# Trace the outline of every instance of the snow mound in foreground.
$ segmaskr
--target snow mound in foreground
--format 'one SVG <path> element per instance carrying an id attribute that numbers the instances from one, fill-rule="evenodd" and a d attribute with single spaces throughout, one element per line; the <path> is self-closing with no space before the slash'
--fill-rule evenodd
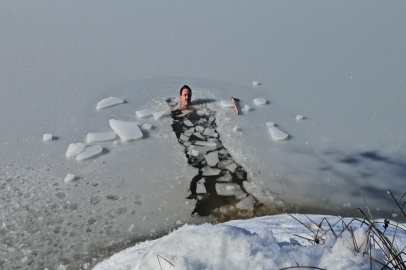
<path id="1" fill-rule="evenodd" d="M 352 245 L 343 237 L 336 240 L 331 239 L 324 245 L 317 245 L 305 247 L 285 242 L 277 242 L 271 231 L 265 229 L 255 234 L 245 229 L 227 225 L 217 225 L 205 224 L 200 226 L 186 225 L 174 232 L 156 241 L 149 249 L 134 265 L 130 270 L 159 269 L 158 254 L 171 262 L 173 266 L 163 259 L 159 259 L 163 269 L 180 269 L 184 270 L 195 269 L 278 269 L 293 266 L 297 263 L 302 266 L 314 266 L 331 269 L 369 269 L 369 257 L 355 252 Z M 356 237 L 366 235 L 362 228 L 355 232 Z M 351 239 L 351 235 L 346 235 L 347 239 Z M 376 264 L 374 269 L 380 268 Z"/>

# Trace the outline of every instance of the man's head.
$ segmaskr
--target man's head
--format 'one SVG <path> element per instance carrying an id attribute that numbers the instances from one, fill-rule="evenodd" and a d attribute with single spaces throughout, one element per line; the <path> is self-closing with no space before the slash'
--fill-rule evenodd
<path id="1" fill-rule="evenodd" d="M 191 104 L 192 91 L 190 87 L 186 85 L 184 85 L 180 90 L 180 94 L 181 104 L 186 106 Z"/>

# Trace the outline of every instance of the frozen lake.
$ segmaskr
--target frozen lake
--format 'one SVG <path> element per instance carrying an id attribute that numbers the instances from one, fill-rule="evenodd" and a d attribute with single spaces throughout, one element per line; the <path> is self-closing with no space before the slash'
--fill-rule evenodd
<path id="1" fill-rule="evenodd" d="M 215 129 L 224 148 L 246 173 L 257 202 L 265 210 L 255 215 L 286 212 L 329 214 L 344 214 L 356 207 L 365 207 L 359 192 L 360 187 L 375 217 L 387 216 L 393 201 L 385 192 L 389 188 L 398 198 L 404 191 L 406 143 L 405 135 L 406 66 L 405 1 L 395 1 L 390 4 L 370 1 L 306 2 L 252 1 L 248 3 L 228 1 L 179 2 L 147 2 L 114 4 L 105 2 L 83 4 L 80 0 L 61 3 L 46 1 L 35 3 L 2 2 L 0 9 L 1 37 L 0 64 L 0 199 L 0 266 L 12 269 L 55 268 L 64 264 L 77 269 L 85 262 L 97 261 L 109 254 L 142 239 L 156 237 L 186 223 L 215 222 L 242 216 L 238 214 L 206 217 L 191 216 L 196 201 L 187 199 L 191 180 L 198 174 L 197 169 L 189 165 L 184 146 L 180 144 L 171 126 L 173 122 L 166 99 L 177 97 L 181 85 L 191 85 L 194 100 L 207 100 L 206 107 L 215 113 Z M 117 135 L 114 139 L 92 144 L 102 147 L 92 149 L 97 156 L 82 161 L 65 157 L 69 144 L 86 142 L 86 138 L 110 138 L 112 130 L 109 123 L 111 119 L 139 123 L 143 138 L 125 142 Z M 238 98 L 241 110 L 248 104 L 249 110 L 237 116 L 234 109 L 219 105 L 232 97 Z M 166 112 L 161 119 L 137 117 L 135 112 L 146 109 Z M 284 141 L 274 140 L 267 125 L 270 121 L 288 136 Z M 97 110 L 97 103 L 110 96 L 125 101 L 114 106 Z M 73 182 L 65 183 L 66 174 L 74 174 Z M 52 141 L 43 141 L 43 134 L 53 134 Z M 267 104 L 257 105 L 256 98 L 264 98 Z M 243 212 L 245 218 L 254 214 Z"/>

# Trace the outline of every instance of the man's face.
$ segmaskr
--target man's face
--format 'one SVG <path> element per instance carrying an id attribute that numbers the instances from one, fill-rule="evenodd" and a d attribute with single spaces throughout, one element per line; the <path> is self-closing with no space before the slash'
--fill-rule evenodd
<path id="1" fill-rule="evenodd" d="M 188 89 L 184 89 L 183 88 L 182 93 L 180 97 L 182 106 L 183 105 L 187 105 L 186 106 L 190 104 L 191 100 L 191 94 Z"/>

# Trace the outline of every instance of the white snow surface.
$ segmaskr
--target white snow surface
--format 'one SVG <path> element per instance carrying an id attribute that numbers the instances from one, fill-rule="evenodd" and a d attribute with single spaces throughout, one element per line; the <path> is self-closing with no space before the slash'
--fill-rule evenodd
<path id="1" fill-rule="evenodd" d="M 346 269 L 355 270 L 366 269 L 380 269 L 379 264 L 373 261 L 371 266 L 368 252 L 365 256 L 355 251 L 350 233 L 344 233 L 342 237 L 335 239 L 330 237 L 325 244 L 312 245 L 306 240 L 293 234 L 312 239 L 313 235 L 306 226 L 315 227 L 313 223 L 302 215 L 293 215 L 305 225 L 303 225 L 286 214 L 269 217 L 264 217 L 247 220 L 238 220 L 216 225 L 206 224 L 197 226 L 187 224 L 165 236 L 156 240 L 143 242 L 114 255 L 109 259 L 96 265 L 95 270 L 134 270 L 159 268 L 161 263 L 162 269 L 245 269 L 279 269 L 298 265 L 337 270 Z M 365 235 L 365 228 L 354 222 L 354 240 L 363 251 L 362 245 Z M 372 249 L 371 254 L 375 260 L 382 262 L 385 257 L 380 250 Z M 397 240 L 400 245 L 405 244 L 405 232 L 397 234 Z M 318 215 L 307 216 L 317 224 L 321 222 L 324 216 Z M 326 216 L 329 222 L 333 225 L 340 217 Z M 161 258 L 158 262 L 157 254 L 170 262 L 173 266 Z M 393 227 L 387 235 L 393 235 Z M 346 218 L 344 222 L 349 223 L 350 219 Z"/>
<path id="2" fill-rule="evenodd" d="M 141 237 L 154 237 L 175 227 L 178 220 L 184 223 L 200 223 L 211 218 L 191 217 L 195 203 L 186 199 L 191 179 L 198 173 L 187 164 L 183 148 L 177 141 L 171 127 L 172 117 L 137 119 L 142 126 L 146 120 L 155 127 L 140 141 L 103 142 L 103 155 L 81 163 L 65 157 L 63 153 L 79 155 L 66 149 L 73 143 L 83 143 L 88 132 L 109 130 L 109 119 L 134 121 L 136 109 L 151 108 L 157 112 L 168 111 L 167 98 L 178 97 L 180 87 L 185 84 L 191 86 L 194 100 L 201 99 L 214 114 L 219 138 L 234 160 L 246 170 L 257 199 L 283 201 L 290 212 L 345 214 L 351 208 L 342 206 L 350 201 L 352 209 L 365 205 L 357 187 L 362 189 L 373 215 L 388 216 L 392 208 L 392 200 L 385 190 L 391 189 L 398 199 L 403 193 L 406 174 L 406 129 L 404 113 L 406 61 L 405 1 L 395 0 L 389 5 L 384 1 L 321 1 L 317 2 L 287 1 L 129 1 L 119 4 L 104 0 L 94 3 L 79 1 L 17 1 L 2 1 L 0 12 L 0 112 L 2 116 L 0 134 L 0 190 L 2 220 L 5 225 L 0 234 L 10 246 L 0 249 L 0 268 L 37 269 L 56 269 L 62 263 L 72 269 L 83 269 L 83 263 L 124 247 L 122 243 Z M 229 100 L 231 96 L 240 98 L 239 104 L 250 104 L 254 98 L 261 97 L 269 101 L 268 106 L 254 106 L 248 115 L 236 115 L 234 109 L 220 107 L 220 100 Z M 271 137 L 265 123 L 270 121 L 277 123 L 277 128 L 289 134 L 289 140 L 277 144 Z M 109 96 L 121 97 L 126 103 L 109 109 L 95 110 L 96 103 Z M 64 186 L 63 177 L 68 172 L 77 176 L 77 182 Z M 46 133 L 57 134 L 58 139 L 46 144 L 40 139 Z M 294 119 L 299 112 L 307 118 L 304 122 Z M 261 86 L 253 87 L 252 80 L 261 81 Z M 240 127 L 243 132 L 232 132 L 234 126 Z"/>
<path id="3" fill-rule="evenodd" d="M 120 104 L 124 102 L 125 101 L 119 98 L 113 97 L 108 97 L 98 102 L 96 108 L 97 110 L 102 109 L 116 105 Z"/>

